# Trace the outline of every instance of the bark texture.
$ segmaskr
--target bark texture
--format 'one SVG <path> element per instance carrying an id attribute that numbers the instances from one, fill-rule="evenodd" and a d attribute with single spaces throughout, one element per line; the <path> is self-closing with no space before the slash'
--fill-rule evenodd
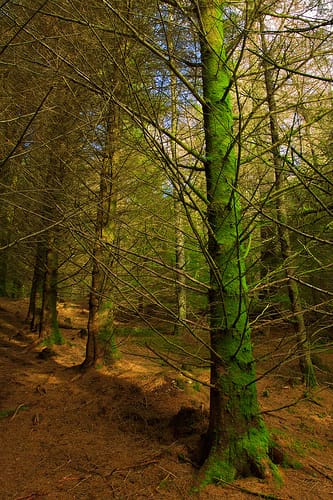
<path id="1" fill-rule="evenodd" d="M 290 232 L 288 228 L 288 205 L 284 195 L 284 188 L 286 180 L 285 166 L 279 150 L 280 144 L 280 140 L 277 119 L 277 108 L 275 98 L 275 93 L 274 80 L 272 72 L 267 61 L 269 57 L 269 52 L 264 34 L 265 28 L 263 20 L 261 18 L 260 26 L 262 49 L 265 56 L 263 60 L 265 83 L 270 120 L 270 128 L 275 179 L 275 191 L 279 193 L 276 199 L 276 216 L 278 223 L 278 234 L 287 283 L 288 294 L 290 305 L 290 309 L 293 314 L 293 324 L 298 346 L 297 347 L 299 354 L 299 365 L 305 384 L 310 388 L 316 387 L 316 378 L 311 358 L 311 346 L 307 331 L 305 324 L 302 303 L 298 284 L 295 280 L 295 264 L 293 260 Z"/>
<path id="2" fill-rule="evenodd" d="M 255 381 L 255 370 L 247 311 L 247 291 L 244 261 L 241 245 L 241 208 L 235 187 L 237 183 L 237 163 L 234 149 L 232 108 L 229 93 L 231 81 L 224 48 L 223 15 L 223 5 L 213 0 L 201 0 L 199 4 L 198 19 L 201 24 L 201 44 L 203 71 L 204 119 L 206 146 L 206 173 L 208 200 L 210 275 L 210 316 L 212 360 L 211 381 L 210 420 L 205 449 L 204 483 L 215 482 L 219 480 L 230 481 L 239 476 L 255 475 L 263 477 L 269 472 L 268 450 L 269 442 L 268 434 L 259 413 Z"/>

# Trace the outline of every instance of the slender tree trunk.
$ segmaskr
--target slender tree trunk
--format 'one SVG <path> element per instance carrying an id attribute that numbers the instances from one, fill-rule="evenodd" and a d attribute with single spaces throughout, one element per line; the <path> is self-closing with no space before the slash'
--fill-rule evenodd
<path id="1" fill-rule="evenodd" d="M 204 118 L 206 149 L 206 162 L 205 169 L 207 185 L 208 205 L 210 272 L 210 291 L 209 295 L 212 363 L 211 373 L 210 418 L 206 444 L 206 460 L 204 468 L 204 482 L 208 483 L 221 479 L 230 481 L 239 476 L 255 474 L 263 478 L 269 470 L 268 447 L 268 434 L 260 416 L 255 383 L 255 370 L 247 311 L 247 291 L 244 262 L 240 245 L 241 233 L 240 221 L 241 217 L 240 205 L 235 186 L 237 179 L 237 161 L 233 150 L 232 109 L 229 95 L 230 77 L 226 62 L 223 27 L 223 5 L 213 0 L 200 0 L 199 5 L 198 19 L 201 24 L 201 44 L 203 72 Z"/>
<path id="2" fill-rule="evenodd" d="M 112 269 L 114 250 L 113 245 L 115 241 L 115 217 L 117 205 L 115 192 L 117 152 L 119 146 L 120 124 L 119 109 L 114 105 L 110 105 L 107 121 L 106 156 L 101 167 L 95 230 L 95 240 L 93 254 L 92 277 L 89 301 L 88 335 L 85 360 L 82 364 L 82 368 L 112 363 L 113 358 L 114 344 L 113 319 L 114 314 L 113 293 L 110 285 L 111 277 L 108 273 Z M 108 244 L 106 249 L 104 243 Z"/>
<path id="3" fill-rule="evenodd" d="M 43 289 L 41 315 L 39 329 L 39 337 L 47 339 L 51 343 L 55 343 L 59 344 L 63 343 L 59 328 L 57 314 L 57 284 L 58 262 L 57 253 L 54 248 L 53 237 L 49 236 L 46 252 L 45 267 L 43 282 Z"/>
<path id="4" fill-rule="evenodd" d="M 0 254 L 0 296 L 2 297 L 6 297 L 7 295 L 7 283 L 8 261 L 8 252 L 7 250 L 3 250 Z M 6 245 L 7 243 L 8 242 L 3 239 L 0 240 L 0 245 Z"/>
<path id="5" fill-rule="evenodd" d="M 95 245 L 93 253 L 92 271 L 91 286 L 89 296 L 88 339 L 87 337 L 86 356 L 81 368 L 87 368 L 91 366 L 96 366 L 103 363 L 103 352 L 98 338 L 100 333 L 101 324 L 100 317 L 100 308 L 102 301 L 102 296 L 104 292 L 104 281 L 105 279 L 103 267 L 103 230 L 105 226 L 104 212 L 106 200 L 108 199 L 108 192 L 105 169 L 104 165 L 100 177 L 100 183 L 95 232 Z"/>
<path id="6" fill-rule="evenodd" d="M 276 251 L 275 246 L 273 242 L 276 237 L 275 227 L 274 229 L 269 221 L 265 220 L 261 220 L 260 225 L 260 282 L 266 284 L 265 288 L 259 291 L 258 299 L 261 300 L 267 301 L 271 295 L 272 291 L 272 286 L 269 286 L 267 282 L 269 279 L 270 274 L 274 268 L 274 265 L 276 261 Z"/>
<path id="7" fill-rule="evenodd" d="M 185 273 L 186 265 L 185 239 L 183 227 L 184 223 L 182 209 L 182 203 L 176 199 L 174 204 L 175 222 L 175 230 L 176 252 L 176 286 L 177 308 L 177 312 L 178 320 L 175 325 L 175 333 L 177 334 L 181 332 L 186 321 L 187 317 L 187 297 L 185 285 L 186 285 L 186 277 Z"/>
<path id="8" fill-rule="evenodd" d="M 283 194 L 283 190 L 285 183 L 285 173 L 284 162 L 279 152 L 280 140 L 276 115 L 277 111 L 274 93 L 275 92 L 272 72 L 266 58 L 269 57 L 269 53 L 264 33 L 265 26 L 262 18 L 260 24 L 261 40 L 263 53 L 265 57 L 263 61 L 266 90 L 270 121 L 270 129 L 272 144 L 272 152 L 275 175 L 275 189 L 278 193 L 276 204 L 276 211 L 278 223 L 278 233 L 280 244 L 282 258 L 284 262 L 284 267 L 287 280 L 287 284 L 290 307 L 294 317 L 294 328 L 300 352 L 299 359 L 301 372 L 308 387 L 316 387 L 316 379 L 311 359 L 311 347 L 305 324 L 298 284 L 295 280 L 295 270 L 293 261 L 289 230 L 287 226 L 288 222 L 287 202 Z"/>
<path id="9" fill-rule="evenodd" d="M 10 259 L 10 249 L 0 250 L 0 296 L 10 297 L 16 297 L 17 288 L 15 284 L 15 273 L 11 272 Z M 6 199 L 6 189 L 0 188 L 0 222 L 1 226 L 0 246 L 6 246 L 11 240 L 12 227 L 15 219 L 15 207 L 2 201 L 1 196 L 3 191 L 5 195 L 3 199 Z M 1 168 L 1 176 L 2 186 L 6 185 L 10 190 L 15 191 L 18 178 L 16 173 L 11 171 L 11 169 L 6 166 Z"/>
<path id="10" fill-rule="evenodd" d="M 86 347 L 86 354 L 85 359 L 81 365 L 83 369 L 94 366 L 98 359 L 97 348 L 98 324 L 99 297 L 98 292 L 100 285 L 100 272 L 98 264 L 97 246 L 98 238 L 96 240 L 93 258 L 92 271 L 91 287 L 89 295 L 89 305 L 88 328 L 88 335 Z"/>
<path id="11" fill-rule="evenodd" d="M 176 284 L 177 314 L 177 321 L 175 324 L 174 333 L 177 334 L 181 333 L 187 316 L 187 308 L 186 279 L 185 271 L 186 261 L 184 227 L 183 206 L 181 198 L 182 194 L 182 180 L 174 178 L 173 181 L 174 203 L 175 235 Z M 171 118 L 171 134 L 175 137 L 177 136 L 178 120 L 177 101 L 178 103 L 177 82 L 177 77 L 171 70 L 170 75 Z M 174 46 L 172 30 L 173 16 L 171 12 L 169 12 L 168 50 L 172 61 L 174 50 Z M 175 171 L 177 172 L 178 157 L 177 152 L 177 144 L 172 140 L 171 147 L 171 156 Z"/>
<path id="12" fill-rule="evenodd" d="M 45 257 L 46 255 L 44 246 L 41 242 L 37 244 L 33 277 L 30 291 L 30 295 L 29 306 L 26 321 L 30 323 L 30 327 L 32 331 L 37 331 L 40 320 L 40 313 L 38 313 L 39 306 L 38 303 L 38 298 L 41 293 L 43 285 L 43 277 L 44 273 L 43 270 L 45 267 Z"/>
<path id="13" fill-rule="evenodd" d="M 44 235 L 40 251 L 43 264 L 42 302 L 41 307 L 39 329 L 39 337 L 44 339 L 51 344 L 62 344 L 63 340 L 59 328 L 57 314 L 57 287 L 58 265 L 58 257 L 55 242 L 59 235 L 57 229 L 49 229 Z M 49 165 L 45 180 L 44 205 L 44 215 L 48 220 L 52 220 L 57 216 L 58 191 L 64 177 L 63 163 L 57 159 L 51 150 L 49 160 Z"/>

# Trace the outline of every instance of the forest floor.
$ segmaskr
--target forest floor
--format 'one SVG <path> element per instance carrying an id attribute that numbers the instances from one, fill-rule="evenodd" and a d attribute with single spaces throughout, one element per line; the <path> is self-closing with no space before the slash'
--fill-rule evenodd
<path id="1" fill-rule="evenodd" d="M 27 308 L 26 301 L 0 298 L 0 499 L 22 500 L 43 499 L 173 499 L 233 499 L 264 498 L 289 499 L 333 499 L 333 351 L 321 353 L 318 371 L 319 386 L 309 399 L 304 396 L 304 387 L 298 383 L 297 364 L 285 365 L 258 381 L 258 392 L 266 423 L 277 444 L 286 454 L 288 465 L 280 466 L 282 485 L 273 480 L 241 479 L 230 485 L 208 486 L 199 493 L 194 492 L 198 470 L 193 462 L 199 439 L 207 424 L 208 388 L 188 380 L 164 363 L 153 362 L 150 352 L 130 334 L 134 319 L 130 321 L 120 347 L 121 355 L 112 368 L 79 373 L 72 368 L 84 360 L 85 340 L 80 338 L 79 329 L 86 326 L 87 310 L 63 303 L 58 314 L 65 327 L 62 331 L 67 341 L 64 345 L 53 347 L 56 355 L 48 359 L 41 357 L 42 346 L 32 344 L 36 334 L 29 332 L 24 320 Z M 265 334 L 255 335 L 256 354 L 262 354 L 265 347 L 278 343 L 282 333 L 277 329 Z M 274 355 L 258 365 L 257 370 L 259 375 L 272 366 Z M 190 419 L 181 421 L 178 413 L 181 408 L 193 408 Z"/>

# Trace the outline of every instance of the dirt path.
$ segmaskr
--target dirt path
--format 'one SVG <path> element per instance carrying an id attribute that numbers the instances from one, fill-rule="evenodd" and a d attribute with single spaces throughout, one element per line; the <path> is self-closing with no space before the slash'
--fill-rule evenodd
<path id="1" fill-rule="evenodd" d="M 82 360 L 85 341 L 78 336 L 77 330 L 64 329 L 67 345 L 55 347 L 56 356 L 45 360 L 37 357 L 41 348 L 29 348 L 34 335 L 24 330 L 24 303 L 0 300 L 0 437 L 1 441 L 0 462 L 0 500 L 47 499 L 186 499 L 195 497 L 192 489 L 198 470 L 189 463 L 205 425 L 208 396 L 205 391 L 183 390 L 176 384 L 177 374 L 144 358 L 124 353 L 112 371 L 95 371 L 82 376 L 70 368 Z M 210 487 L 200 493 L 199 499 L 230 498 L 256 498 L 235 488 L 240 487 L 286 499 L 333 499 L 333 483 L 332 388 L 322 386 L 316 403 L 305 402 L 267 417 L 267 422 L 282 446 L 289 451 L 294 461 L 294 468 L 282 469 L 284 485 L 280 487 L 250 479 L 239 481 L 231 488 Z M 298 397 L 300 390 L 284 387 L 272 377 L 259 385 L 259 393 L 264 393 L 263 408 L 282 406 L 291 396 Z M 192 431 L 177 431 L 173 424 L 175 414 L 184 406 L 193 408 L 202 417 L 193 422 Z"/>

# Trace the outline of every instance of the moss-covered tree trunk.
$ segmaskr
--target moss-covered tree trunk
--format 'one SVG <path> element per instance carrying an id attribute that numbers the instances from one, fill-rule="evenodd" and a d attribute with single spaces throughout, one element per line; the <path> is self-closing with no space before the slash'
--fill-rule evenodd
<path id="1" fill-rule="evenodd" d="M 206 458 L 203 470 L 205 483 L 213 482 L 219 479 L 230 481 L 237 477 L 254 474 L 263 477 L 268 473 L 268 434 L 260 417 L 255 382 L 255 370 L 247 311 L 247 290 L 241 244 L 241 209 L 236 189 L 237 179 L 237 165 L 233 141 L 233 118 L 229 92 L 231 82 L 224 47 L 223 16 L 223 5 L 215 0 L 202 0 L 197 3 L 199 7 L 198 18 L 201 30 L 202 70 L 204 101 L 204 120 L 206 147 L 206 162 L 205 167 L 209 205 L 208 210 L 210 270 L 210 296 L 209 294 L 212 361 L 211 373 L 210 418 L 206 444 Z"/>
<path id="2" fill-rule="evenodd" d="M 113 293 L 111 282 L 111 276 L 114 257 L 115 227 L 115 218 L 117 206 L 117 201 L 115 191 L 115 183 L 117 175 L 117 168 L 120 126 L 119 109 L 111 103 L 108 108 L 108 114 L 106 120 L 106 132 L 105 157 L 101 165 L 95 228 L 95 237 L 93 253 L 91 289 L 90 287 L 89 302 L 88 334 L 85 359 L 82 364 L 83 369 L 93 366 L 107 365 L 112 362 L 115 348 L 114 339 L 113 318 L 114 314 Z"/>
<path id="3" fill-rule="evenodd" d="M 298 344 L 300 369 L 307 387 L 312 388 L 316 386 L 316 379 L 311 357 L 311 347 L 305 324 L 304 317 L 299 288 L 295 278 L 295 268 L 292 256 L 292 250 L 288 225 L 288 205 L 284 195 L 285 179 L 286 175 L 284 161 L 281 156 L 279 148 L 280 146 L 280 140 L 277 119 L 277 111 L 273 75 L 268 63 L 269 53 L 264 33 L 265 27 L 263 20 L 261 18 L 260 26 L 262 49 L 264 56 L 263 62 L 268 109 L 269 109 L 271 141 L 272 141 L 272 153 L 275 177 L 275 190 L 278 194 L 276 198 L 276 217 L 279 224 L 277 228 L 281 251 L 281 255 L 283 260 L 291 312 L 293 313 L 293 325 Z"/>

